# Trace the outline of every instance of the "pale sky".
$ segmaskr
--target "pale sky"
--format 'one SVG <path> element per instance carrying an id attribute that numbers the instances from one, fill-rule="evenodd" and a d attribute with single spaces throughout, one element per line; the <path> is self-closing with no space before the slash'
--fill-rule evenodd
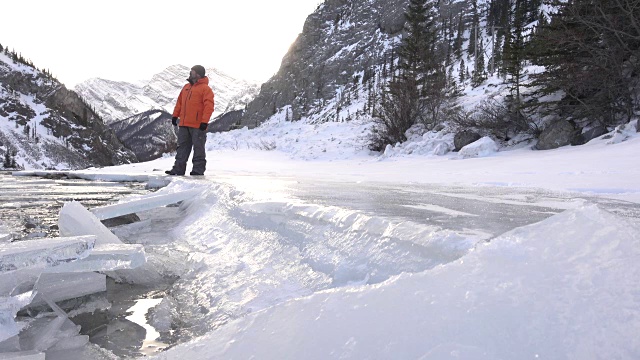
<path id="1" fill-rule="evenodd" d="M 70 88 L 87 79 L 97 77 L 113 80 L 135 81 L 147 79 L 171 65 L 180 64 L 191 66 L 196 64 L 217 68 L 235 77 L 262 82 L 268 80 L 279 68 L 282 58 L 301 31 L 305 20 L 324 0 L 189 0 L 185 1 L 147 0 L 14 0 L 1 2 L 2 15 L 0 22 L 0 44 L 22 53 L 25 58 L 31 59 L 38 68 L 48 68 L 61 81 Z"/>

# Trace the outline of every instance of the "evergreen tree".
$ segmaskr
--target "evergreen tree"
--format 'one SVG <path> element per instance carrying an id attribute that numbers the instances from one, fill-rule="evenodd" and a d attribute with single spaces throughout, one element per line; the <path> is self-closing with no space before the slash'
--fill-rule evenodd
<path id="1" fill-rule="evenodd" d="M 558 93 L 563 95 L 560 101 L 542 103 L 549 110 L 556 111 L 576 121 L 595 122 L 604 125 L 613 125 L 629 121 L 640 108 L 639 101 L 635 93 L 640 85 L 640 64 L 638 60 L 640 52 L 640 27 L 636 24 L 640 16 L 640 7 L 637 0 L 600 1 L 590 0 L 575 0 L 567 3 L 558 1 L 552 4 L 561 8 L 557 14 L 552 15 L 550 24 L 538 31 L 530 48 L 534 63 L 546 67 L 544 72 L 534 76 L 534 84 L 541 90 L 537 95 L 541 98 L 548 94 Z"/>
<path id="2" fill-rule="evenodd" d="M 12 160 L 11 155 L 9 150 L 6 150 L 4 156 L 3 166 L 5 169 L 12 168 Z"/>
<path id="3" fill-rule="evenodd" d="M 461 14 L 458 18 L 457 34 L 453 44 L 453 52 L 455 57 L 458 58 L 461 56 L 462 49 L 462 45 L 464 41 L 464 34 L 465 28 L 464 24 L 463 17 Z"/>
<path id="4" fill-rule="evenodd" d="M 410 0 L 405 16 L 405 34 L 400 45 L 397 50 L 399 74 L 396 78 L 392 68 L 391 72 L 392 78 L 386 89 L 381 92 L 382 98 L 379 108 L 375 110 L 374 118 L 378 125 L 377 132 L 372 135 L 370 149 L 381 151 L 386 145 L 406 141 L 405 133 L 414 123 L 423 122 L 427 101 L 433 91 L 434 80 L 437 76 L 444 78 L 445 74 L 441 72 L 441 59 L 436 52 L 437 29 L 435 25 L 435 14 L 432 3 L 428 0 Z"/>
<path id="5" fill-rule="evenodd" d="M 523 69 L 523 64 L 525 57 L 525 46 L 523 34 L 524 29 L 523 24 L 523 20 L 521 4 L 521 0 L 516 0 L 512 24 L 509 32 L 505 36 L 505 41 L 503 49 L 502 60 L 504 73 L 507 78 L 507 84 L 509 84 L 512 94 L 517 101 L 519 101 L 521 84 L 524 76 Z"/>
<path id="6" fill-rule="evenodd" d="M 467 50 L 468 54 L 468 57 L 475 56 L 478 51 L 476 41 L 479 36 L 480 38 L 479 18 L 477 0 L 473 0 L 472 5 L 472 19 L 470 33 L 469 41 Z"/>
<path id="7" fill-rule="evenodd" d="M 485 66 L 484 51 L 482 50 L 483 46 L 482 39 L 480 39 L 479 47 L 480 49 L 477 54 L 475 58 L 474 68 L 472 82 L 472 86 L 476 87 L 480 85 L 486 78 Z"/>
<path id="8" fill-rule="evenodd" d="M 410 0 L 408 8 L 405 13 L 406 23 L 405 27 L 406 33 L 398 50 L 399 62 L 399 67 L 403 73 L 402 76 L 415 78 L 420 85 L 425 75 L 433 65 L 430 56 L 434 53 L 436 40 L 435 21 L 435 17 L 433 11 L 433 5 L 427 0 Z"/>

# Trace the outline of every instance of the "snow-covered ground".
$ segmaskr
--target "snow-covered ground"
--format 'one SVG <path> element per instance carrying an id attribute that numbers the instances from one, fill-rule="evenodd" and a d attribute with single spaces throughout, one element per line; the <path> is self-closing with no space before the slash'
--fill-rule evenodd
<path id="1" fill-rule="evenodd" d="M 163 171 L 170 168 L 174 159 L 167 157 L 146 163 L 72 172 L 72 175 L 93 180 L 148 181 L 153 187 L 169 184 L 156 192 L 160 195 L 195 189 L 203 192 L 179 206 L 139 212 L 142 221 L 112 230 L 121 241 L 144 245 L 148 261 L 142 268 L 118 272 L 119 279 L 145 285 L 163 277 L 180 276 L 163 299 L 149 313 L 149 322 L 165 341 L 170 334 L 185 342 L 155 356 L 162 359 L 301 359 L 635 359 L 640 357 L 640 220 L 640 135 L 635 132 L 635 122 L 583 146 L 536 152 L 529 145 L 514 149 L 501 149 L 485 138 L 461 152 L 438 155 L 452 140 L 449 135 L 433 133 L 412 137 L 410 142 L 387 149 L 383 155 L 370 154 L 366 147 L 367 122 L 310 124 L 287 122 L 274 116 L 269 126 L 208 136 L 207 172 L 205 177 L 165 177 Z M 121 201 L 134 203 L 136 196 Z"/>

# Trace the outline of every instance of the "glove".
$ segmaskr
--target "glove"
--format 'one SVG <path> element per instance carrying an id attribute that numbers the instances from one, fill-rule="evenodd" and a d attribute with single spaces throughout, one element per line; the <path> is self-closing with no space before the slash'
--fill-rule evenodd
<path id="1" fill-rule="evenodd" d="M 208 123 L 201 123 L 199 127 L 200 130 L 202 131 L 206 131 L 208 127 Z"/>
<path id="2" fill-rule="evenodd" d="M 178 124 L 178 118 L 176 117 L 172 117 L 172 122 L 173 126 L 177 126 Z"/>

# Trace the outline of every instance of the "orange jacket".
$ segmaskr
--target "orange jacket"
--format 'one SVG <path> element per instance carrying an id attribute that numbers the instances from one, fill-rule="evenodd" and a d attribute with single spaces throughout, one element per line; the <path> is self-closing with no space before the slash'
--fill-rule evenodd
<path id="1" fill-rule="evenodd" d="M 172 115 L 180 119 L 179 126 L 195 128 L 199 128 L 201 123 L 208 123 L 214 110 L 214 94 L 212 90 L 208 85 L 209 81 L 208 77 L 200 78 L 193 86 L 189 83 L 184 86 L 179 96 Z"/>

